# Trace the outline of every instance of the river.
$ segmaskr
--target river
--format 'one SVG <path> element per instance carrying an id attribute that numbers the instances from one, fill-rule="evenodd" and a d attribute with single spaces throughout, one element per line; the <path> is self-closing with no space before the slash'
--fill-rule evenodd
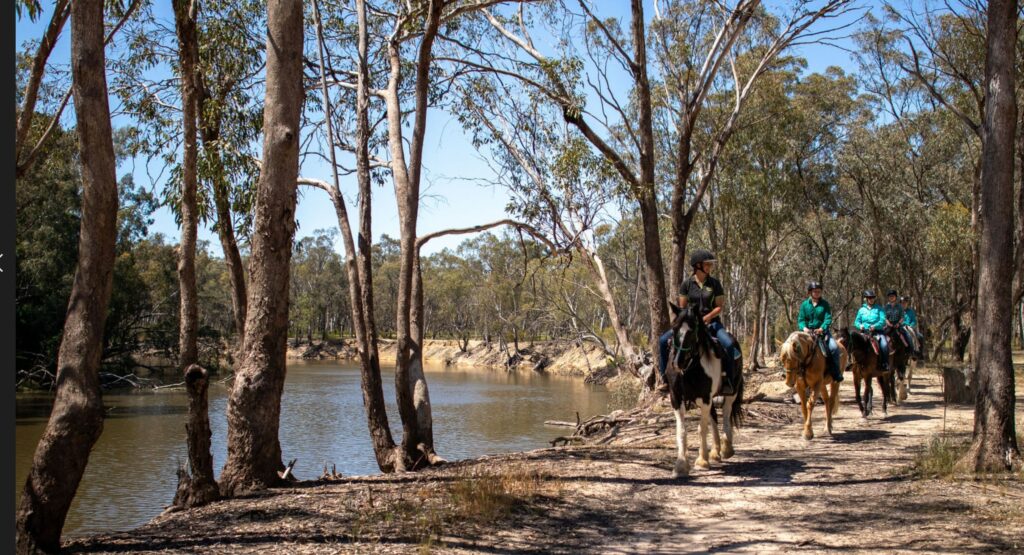
<path id="1" fill-rule="evenodd" d="M 129 529 L 141 525 L 158 515 L 174 496 L 177 466 L 188 458 L 183 435 L 187 398 L 183 390 L 105 392 L 104 398 L 108 414 L 64 527 L 64 537 Z M 425 367 L 432 404 L 435 441 L 439 454 L 449 460 L 546 447 L 548 441 L 567 430 L 543 426 L 544 420 L 574 420 L 577 410 L 581 417 L 607 412 L 608 397 L 603 387 L 584 384 L 580 379 L 530 373 L 507 373 L 502 371 L 446 368 L 429 364 Z M 327 464 L 345 475 L 378 474 L 362 404 L 358 366 L 347 362 L 290 362 L 282 404 L 280 436 L 284 460 L 298 459 L 294 472 L 301 479 L 315 479 Z M 43 431 L 52 402 L 51 395 L 19 393 L 16 400 L 16 503 L 30 467 L 33 451 Z M 226 458 L 226 404 L 229 391 L 225 385 L 213 384 L 209 391 L 214 467 L 218 476 Z M 394 401 L 392 368 L 385 368 L 385 391 L 391 428 L 397 442 L 401 437 L 401 427 Z"/>

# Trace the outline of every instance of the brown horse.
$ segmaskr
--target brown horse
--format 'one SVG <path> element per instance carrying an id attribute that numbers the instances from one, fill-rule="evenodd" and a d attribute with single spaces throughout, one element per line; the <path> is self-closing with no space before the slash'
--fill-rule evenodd
<path id="1" fill-rule="evenodd" d="M 876 378 L 883 393 L 883 415 L 887 416 L 887 403 L 895 400 L 895 390 L 893 386 L 893 373 L 891 368 L 883 371 L 881 367 L 880 356 L 876 351 L 870 336 L 857 331 L 844 328 L 837 333 L 837 342 L 847 349 L 853 371 L 856 397 L 863 419 L 867 419 L 872 410 L 873 400 L 873 391 L 871 380 Z M 864 391 L 862 396 L 861 385 L 864 381 Z"/>
<path id="2" fill-rule="evenodd" d="M 791 387 L 795 386 L 800 398 L 804 422 L 803 437 L 808 440 L 814 437 L 812 426 L 812 413 L 818 397 L 824 401 L 827 434 L 832 435 L 832 420 L 839 408 L 839 382 L 834 381 L 832 375 L 826 371 L 826 358 L 818 347 L 817 342 L 812 335 L 801 331 L 792 333 L 782 345 L 780 349 L 780 362 L 786 370 L 786 383 Z M 843 346 L 839 344 L 840 358 L 840 368 L 845 368 L 847 364 L 847 353 Z"/>

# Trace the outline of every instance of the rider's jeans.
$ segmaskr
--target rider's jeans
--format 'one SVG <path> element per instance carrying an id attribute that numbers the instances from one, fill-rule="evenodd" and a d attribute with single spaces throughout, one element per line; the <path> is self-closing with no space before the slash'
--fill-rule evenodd
<path id="1" fill-rule="evenodd" d="M 732 372 L 735 365 L 735 357 L 740 354 L 733 339 L 726 331 L 724 327 L 721 323 L 717 321 L 709 324 L 709 328 L 716 336 L 719 343 L 726 353 L 726 358 L 722 361 L 723 371 L 728 376 L 732 375 Z"/>
<path id="2" fill-rule="evenodd" d="M 670 329 L 659 338 L 659 368 L 662 379 L 664 381 L 668 362 L 670 347 L 672 341 L 674 330 Z"/>
<path id="3" fill-rule="evenodd" d="M 889 352 L 888 339 L 887 335 L 881 332 L 875 332 L 874 335 L 878 341 L 882 365 L 887 368 L 888 366 L 888 358 Z"/>
<path id="4" fill-rule="evenodd" d="M 840 367 L 840 355 L 836 341 L 832 337 L 830 333 L 826 332 L 824 335 L 826 340 L 826 347 L 830 356 L 834 362 L 834 366 L 839 374 L 842 374 L 842 370 Z"/>
<path id="5" fill-rule="evenodd" d="M 734 357 L 738 355 L 735 343 L 720 322 L 714 322 L 708 326 L 710 331 L 714 333 L 720 344 L 729 356 L 723 362 L 723 371 L 731 372 L 734 365 Z M 669 330 L 662 335 L 659 339 L 659 368 L 661 376 L 664 379 L 670 353 L 669 353 L 673 335 L 673 330 Z"/>

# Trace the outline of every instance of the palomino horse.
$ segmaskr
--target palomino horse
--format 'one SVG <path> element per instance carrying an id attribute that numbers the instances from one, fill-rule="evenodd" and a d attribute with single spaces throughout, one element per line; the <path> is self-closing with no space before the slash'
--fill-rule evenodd
<path id="1" fill-rule="evenodd" d="M 687 447 L 685 424 L 685 410 L 695 405 L 700 413 L 699 433 L 700 437 L 699 455 L 695 462 L 696 467 L 709 468 L 709 461 L 718 462 L 733 455 L 733 426 L 739 427 L 741 423 L 741 408 L 743 391 L 742 360 L 736 359 L 732 391 L 723 395 L 723 383 L 728 377 L 724 375 L 721 360 L 723 356 L 731 356 L 714 343 L 707 325 L 699 315 L 691 309 L 680 309 L 672 304 L 675 316 L 673 324 L 678 351 L 674 351 L 666 376 L 670 389 L 670 397 L 676 421 L 677 458 L 672 476 L 678 478 L 688 476 L 690 468 L 686 453 Z M 720 438 L 716 412 L 712 399 L 717 396 L 722 396 L 723 426 L 726 437 L 723 444 Z M 707 433 L 710 422 L 714 445 L 709 455 L 707 446 Z"/>
<path id="2" fill-rule="evenodd" d="M 907 396 L 909 388 L 909 376 L 907 371 L 909 364 L 911 352 L 910 346 L 906 343 L 902 335 L 896 328 L 891 328 L 888 333 L 890 352 L 890 366 L 894 371 L 894 380 L 892 383 L 894 390 L 899 392 L 894 397 L 895 404 L 899 405 L 900 401 L 905 400 Z"/>
<path id="3" fill-rule="evenodd" d="M 823 400 L 825 408 L 826 429 L 828 434 L 832 436 L 832 419 L 838 410 L 839 402 L 839 384 L 826 369 L 827 358 L 818 347 L 817 342 L 812 335 L 801 331 L 792 333 L 782 345 L 780 349 L 780 360 L 787 373 L 786 382 L 790 387 L 795 386 L 800 398 L 804 422 L 803 437 L 808 440 L 814 437 L 812 426 L 812 412 L 818 396 Z M 847 353 L 843 346 L 839 344 L 840 360 L 840 370 L 847 366 Z"/>
<path id="4" fill-rule="evenodd" d="M 892 387 L 892 369 L 882 371 L 880 363 L 880 354 L 876 352 L 869 335 L 845 328 L 839 331 L 837 341 L 847 349 L 853 369 L 855 391 L 858 405 L 865 420 L 872 412 L 873 397 L 872 378 L 877 379 L 883 395 L 883 414 L 887 416 L 887 403 L 894 399 L 894 391 Z M 861 384 L 862 379 L 865 385 L 865 390 L 862 397 Z"/>

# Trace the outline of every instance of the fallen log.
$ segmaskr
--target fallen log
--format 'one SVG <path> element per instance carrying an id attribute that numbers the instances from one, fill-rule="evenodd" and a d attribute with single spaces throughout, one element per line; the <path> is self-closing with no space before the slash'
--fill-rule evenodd
<path id="1" fill-rule="evenodd" d="M 579 425 L 576 423 L 565 421 L 549 420 L 544 422 L 544 425 L 560 427 L 566 427 L 575 428 Z"/>

